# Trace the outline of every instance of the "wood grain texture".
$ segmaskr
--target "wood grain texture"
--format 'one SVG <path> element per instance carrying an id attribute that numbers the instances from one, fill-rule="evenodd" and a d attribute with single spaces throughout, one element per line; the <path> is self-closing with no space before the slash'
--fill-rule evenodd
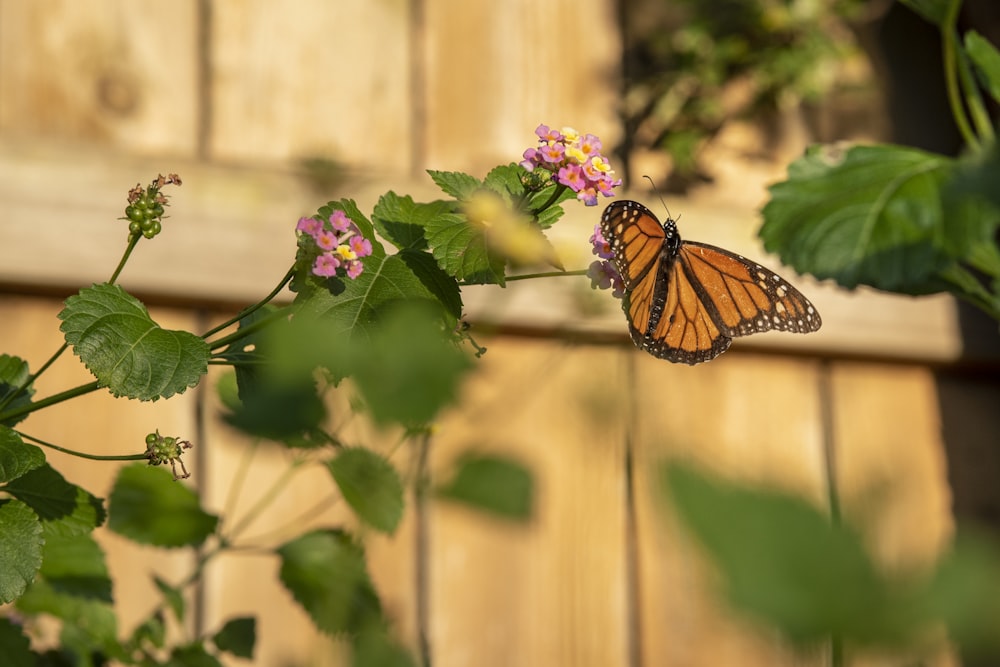
<path id="1" fill-rule="evenodd" d="M 468 382 L 461 406 L 440 420 L 432 454 L 432 471 L 437 480 L 445 479 L 455 458 L 463 451 L 498 454 L 518 459 L 533 471 L 537 492 L 534 516 L 528 525 L 509 523 L 460 506 L 439 502 L 431 508 L 429 535 L 430 640 L 435 666 L 563 665 L 613 667 L 628 665 L 628 624 L 625 529 L 626 507 L 621 413 L 608 407 L 623 381 L 620 353 L 606 350 L 564 349 L 539 343 L 512 344 L 495 339 L 482 361 L 482 372 Z"/>
<path id="2" fill-rule="evenodd" d="M 198 96 L 197 0 L 180 0 L 168 3 L 137 3 L 126 0 L 96 0 L 84 3 L 67 0 L 0 0 L 0 135 L 44 137 L 93 142 L 139 154 L 195 155 L 197 147 L 200 100 Z"/>
<path id="3" fill-rule="evenodd" d="M 410 67 L 409 3 L 404 0 L 350 0 L 334 2 L 319 0 L 282 4 L 261 0 L 226 0 L 212 4 L 212 109 L 210 155 L 216 159 L 256 162 L 318 157 L 343 161 L 355 167 L 408 172 L 411 158 L 412 114 Z"/>

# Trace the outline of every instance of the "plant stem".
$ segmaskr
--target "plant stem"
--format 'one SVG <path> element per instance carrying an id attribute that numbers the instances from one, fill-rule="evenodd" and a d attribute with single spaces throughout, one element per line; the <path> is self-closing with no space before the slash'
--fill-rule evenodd
<path id="1" fill-rule="evenodd" d="M 959 68 L 958 61 L 960 57 L 956 28 L 958 13 L 962 0 L 951 0 L 946 11 L 946 15 L 941 27 L 944 71 L 946 79 L 947 94 L 952 113 L 958 128 L 968 146 L 977 152 L 982 148 L 979 139 L 973 131 L 962 103 L 959 81 Z"/>
<path id="2" fill-rule="evenodd" d="M 292 461 L 277 480 L 260 497 L 257 502 L 235 525 L 228 533 L 225 540 L 230 541 L 249 526 L 260 514 L 263 510 L 275 500 L 296 472 L 300 470 L 307 459 L 297 459 Z"/>
<path id="3" fill-rule="evenodd" d="M 100 387 L 99 382 L 95 381 L 66 390 L 35 402 L 9 411 L 0 413 L 0 423 L 28 414 L 35 411 L 94 391 Z"/>
<path id="4" fill-rule="evenodd" d="M 261 301 L 246 308 L 241 311 L 234 317 L 202 334 L 201 338 L 205 339 L 241 320 L 243 318 L 255 312 L 275 298 L 290 281 L 294 277 L 295 269 L 294 264 L 286 273 L 277 286 L 266 296 Z"/>
<path id="5" fill-rule="evenodd" d="M 145 460 L 149 457 L 144 453 L 139 454 L 117 455 L 96 455 L 78 451 L 63 447 L 40 439 L 15 429 L 15 432 L 22 438 L 43 446 L 77 457 L 86 459 L 104 461 L 116 461 Z"/>
<path id="6" fill-rule="evenodd" d="M 116 268 L 108 282 L 111 284 L 115 283 L 123 270 L 129 258 L 142 236 L 137 234 L 131 238 Z"/>
<path id="7" fill-rule="evenodd" d="M 562 184 L 558 184 L 553 193 L 547 201 L 539 207 L 531 211 L 532 215 L 537 218 L 538 214 L 545 210 L 554 204 L 567 188 L 568 187 Z"/>
<path id="8" fill-rule="evenodd" d="M 527 280 L 531 279 L 553 277 L 576 276 L 583 276 L 587 275 L 587 269 L 582 270 L 542 272 L 530 274 L 523 274 L 505 277 L 505 281 Z"/>
<path id="9" fill-rule="evenodd" d="M 265 317 L 256 321 L 249 325 L 241 328 L 234 332 L 216 340 L 208 343 L 210 348 L 213 352 L 227 346 L 236 341 L 243 339 L 256 332 L 268 326 L 275 321 L 282 319 L 288 316 L 288 310 L 285 308 L 277 310 Z"/>

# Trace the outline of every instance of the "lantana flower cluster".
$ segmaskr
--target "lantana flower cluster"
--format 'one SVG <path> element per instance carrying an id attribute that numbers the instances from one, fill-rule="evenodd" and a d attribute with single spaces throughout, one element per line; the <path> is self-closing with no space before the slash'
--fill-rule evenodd
<path id="1" fill-rule="evenodd" d="M 342 210 L 335 210 L 325 222 L 314 217 L 304 217 L 299 220 L 295 230 L 303 236 L 311 239 L 319 253 L 312 265 L 311 274 L 326 278 L 338 275 L 356 279 L 363 271 L 362 258 L 372 254 L 372 243 L 363 236 L 358 228 Z"/>
<path id="2" fill-rule="evenodd" d="M 614 253 L 609 242 L 603 236 L 600 225 L 595 225 L 593 234 L 589 239 L 593 246 L 592 253 L 600 258 L 592 262 L 588 268 L 587 275 L 591 280 L 593 289 L 606 289 L 613 288 L 613 297 L 622 298 L 624 294 L 623 282 L 619 273 L 612 263 Z"/>
<path id="3" fill-rule="evenodd" d="M 581 134 L 569 126 L 556 131 L 543 124 L 534 131 L 539 138 L 539 147 L 527 149 L 523 155 L 524 159 L 520 164 L 527 170 L 543 169 L 552 172 L 553 179 L 577 193 L 577 198 L 589 206 L 597 205 L 599 192 L 605 196 L 613 196 L 613 188 L 622 184 L 621 179 L 615 179 L 608 160 L 601 154 L 602 142 L 597 136 L 590 134 Z"/>

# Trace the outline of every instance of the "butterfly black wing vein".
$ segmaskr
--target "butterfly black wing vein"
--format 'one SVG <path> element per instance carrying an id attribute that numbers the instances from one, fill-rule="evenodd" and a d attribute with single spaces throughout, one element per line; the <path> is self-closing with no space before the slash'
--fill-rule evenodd
<path id="1" fill-rule="evenodd" d="M 636 345 L 657 357 L 676 362 L 694 364 L 710 360 L 728 349 L 733 338 L 774 329 L 799 333 L 815 331 L 822 325 L 818 312 L 801 293 L 776 274 L 754 262 L 734 253 L 703 243 L 682 241 L 672 218 L 662 224 L 645 206 L 633 201 L 618 201 L 607 207 L 601 219 L 602 232 L 614 252 L 614 264 L 622 278 L 625 293 L 622 305 L 628 321 L 631 336 Z"/>

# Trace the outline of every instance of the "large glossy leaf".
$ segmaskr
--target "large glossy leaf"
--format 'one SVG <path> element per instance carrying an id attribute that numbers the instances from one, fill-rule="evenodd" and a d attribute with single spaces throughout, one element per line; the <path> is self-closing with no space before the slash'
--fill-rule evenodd
<path id="1" fill-rule="evenodd" d="M 381 619 L 381 606 L 368 574 L 363 549 L 346 533 L 340 530 L 327 530 L 308 533 L 280 547 L 278 553 L 281 559 L 280 579 L 296 600 L 306 611 L 320 630 L 327 633 L 356 633 Z"/>
<path id="2" fill-rule="evenodd" d="M 183 484 L 174 480 L 171 474 L 165 470 L 140 464 L 136 464 L 121 468 L 110 496 L 109 525 L 112 530 L 136 542 L 164 547 L 175 547 L 201 544 L 214 530 L 218 519 L 201 508 L 198 497 L 194 492 Z"/>
<path id="3" fill-rule="evenodd" d="M 833 279 L 849 289 L 864 284 L 883 289 L 917 294 L 942 289 L 935 276 L 983 238 L 984 222 L 976 206 L 954 205 L 942 194 L 955 168 L 955 160 L 914 149 L 882 145 L 853 147 L 840 156 L 817 146 L 789 167 L 788 179 L 771 187 L 771 199 L 763 209 L 764 223 L 760 231 L 765 247 L 800 272 Z"/>
<path id="4" fill-rule="evenodd" d="M 66 340 L 102 386 L 108 387 L 114 395 L 144 400 L 167 398 L 196 385 L 207 370 L 209 347 L 202 339 L 188 332 L 162 329 L 150 316 L 144 305 L 117 285 L 96 284 L 65 300 L 67 305 L 59 314 Z"/>

